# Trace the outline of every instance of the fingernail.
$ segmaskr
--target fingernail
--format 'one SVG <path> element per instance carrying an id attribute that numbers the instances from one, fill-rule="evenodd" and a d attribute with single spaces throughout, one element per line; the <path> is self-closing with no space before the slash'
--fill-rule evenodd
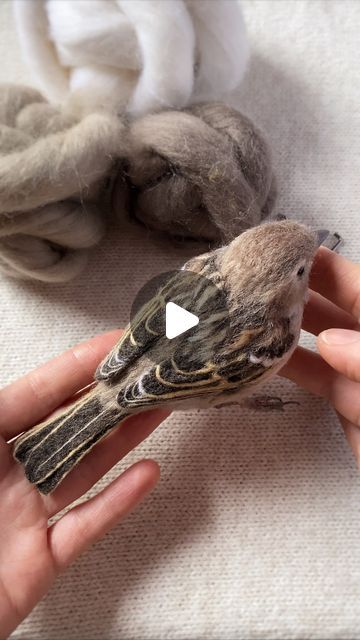
<path id="1" fill-rule="evenodd" d="M 340 329 L 330 329 L 321 333 L 319 337 L 327 344 L 332 346 L 354 344 L 360 341 L 360 332 L 350 330 Z"/>
<path id="2" fill-rule="evenodd" d="M 360 430 L 357 426 L 353 424 L 347 423 L 344 427 L 345 433 L 352 450 L 355 456 L 357 462 L 360 470 Z"/>

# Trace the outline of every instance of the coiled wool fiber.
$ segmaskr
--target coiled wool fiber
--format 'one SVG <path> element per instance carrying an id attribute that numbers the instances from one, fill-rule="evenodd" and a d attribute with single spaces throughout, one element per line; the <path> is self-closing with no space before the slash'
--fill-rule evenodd
<path id="1" fill-rule="evenodd" d="M 15 0 L 14 5 L 18 33 L 25 61 L 30 67 L 40 88 L 51 101 L 80 106 L 81 111 L 91 111 L 100 107 L 138 115 L 167 108 L 181 108 L 196 101 L 218 99 L 235 88 L 241 81 L 247 64 L 248 48 L 245 27 L 239 3 L 233 0 Z"/>
<path id="2" fill-rule="evenodd" d="M 200 239 L 217 244 L 228 241 L 246 229 L 258 223 L 271 212 L 275 190 L 269 151 L 263 138 L 249 119 L 222 103 L 207 103 L 182 111 L 166 111 L 146 116 L 126 124 L 106 110 L 76 117 L 66 109 L 52 106 L 34 89 L 5 85 L 0 87 L 0 269 L 8 275 L 51 282 L 66 281 L 76 276 L 84 267 L 89 250 L 99 242 L 105 231 L 108 203 L 112 200 L 112 214 L 121 217 L 131 214 L 148 227 L 175 236 Z"/>
<path id="3" fill-rule="evenodd" d="M 181 111 L 167 111 L 146 116 L 132 123 L 129 133 L 126 178 L 121 174 L 115 183 L 113 195 L 113 209 L 121 215 L 126 208 L 140 221 L 150 228 L 169 233 L 175 236 L 190 237 L 214 242 L 227 242 L 246 229 L 257 224 L 271 212 L 275 197 L 275 181 L 272 169 L 269 149 L 261 134 L 247 117 L 222 103 L 206 103 Z"/>
<path id="4" fill-rule="evenodd" d="M 124 146 L 125 128 L 119 119 L 106 113 L 94 113 L 77 120 L 48 104 L 36 90 L 21 86 L 1 85 L 0 90 L 0 267 L 2 271 L 13 276 L 53 282 L 70 280 L 84 268 L 88 249 L 97 243 L 105 232 L 104 216 L 96 204 L 100 194 L 103 181 L 109 173 L 114 157 Z"/>

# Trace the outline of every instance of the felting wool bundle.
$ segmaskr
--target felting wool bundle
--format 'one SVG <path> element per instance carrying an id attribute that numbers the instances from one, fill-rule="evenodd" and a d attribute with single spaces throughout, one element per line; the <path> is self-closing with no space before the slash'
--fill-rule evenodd
<path id="1" fill-rule="evenodd" d="M 16 22 L 25 60 L 30 66 L 44 93 L 51 101 L 74 103 L 87 111 L 100 106 L 114 109 L 118 112 L 125 110 L 136 115 L 164 108 L 181 108 L 195 101 L 217 99 L 237 86 L 241 80 L 247 63 L 248 51 L 244 22 L 239 4 L 234 0 L 15 0 Z"/>
<path id="2" fill-rule="evenodd" d="M 95 201 L 112 164 L 114 154 L 119 152 L 122 145 L 124 127 L 119 119 L 109 114 L 93 113 L 79 120 L 48 104 L 38 92 L 29 88 L 2 84 L 0 88 L 0 269 L 6 273 L 23 278 L 31 278 L 51 282 L 59 282 L 71 279 L 83 268 L 88 249 L 97 243 L 102 236 L 104 229 L 103 212 L 98 210 Z"/>
<path id="3" fill-rule="evenodd" d="M 69 112 L 50 105 L 35 89 L 6 85 L 0 87 L 0 269 L 9 275 L 51 282 L 67 281 L 76 276 L 84 267 L 89 249 L 99 241 L 104 233 L 107 204 L 110 200 L 109 185 L 112 186 L 112 211 L 120 218 L 130 214 L 148 227 L 174 236 L 199 239 L 217 243 L 228 242 L 244 230 L 257 224 L 270 213 L 274 201 L 275 185 L 268 148 L 263 138 L 248 118 L 222 103 L 204 103 L 183 111 L 167 111 L 142 117 L 126 127 L 117 116 L 101 111 L 78 118 Z"/>
<path id="4" fill-rule="evenodd" d="M 203 239 L 212 242 L 228 242 L 246 229 L 257 224 L 271 212 L 275 197 L 275 181 L 272 169 L 269 149 L 261 134 L 247 117 L 224 104 L 212 102 L 194 106 L 184 111 L 166 111 L 145 116 L 132 123 L 129 134 L 126 177 L 121 173 L 114 184 L 113 199 L 113 209 L 121 216 L 126 208 L 136 218 L 148 227 L 177 236 Z"/>

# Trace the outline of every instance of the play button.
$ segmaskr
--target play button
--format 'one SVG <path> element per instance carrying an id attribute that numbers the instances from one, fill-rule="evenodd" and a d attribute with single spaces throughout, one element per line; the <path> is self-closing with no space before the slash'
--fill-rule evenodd
<path id="1" fill-rule="evenodd" d="M 140 352 L 143 348 L 147 358 L 157 364 L 172 355 L 182 370 L 196 366 L 197 360 L 206 340 L 212 340 L 215 331 L 218 342 L 225 339 L 229 326 L 229 318 L 226 293 L 222 287 L 215 284 L 213 279 L 186 269 L 180 269 L 157 275 L 144 284 L 134 299 L 131 310 L 130 321 L 131 336 L 129 340 L 129 353 L 135 346 Z"/>
<path id="2" fill-rule="evenodd" d="M 166 337 L 170 340 L 184 333 L 195 326 L 199 323 L 199 317 L 176 304 L 172 302 L 167 302 L 165 310 L 165 329 Z"/>

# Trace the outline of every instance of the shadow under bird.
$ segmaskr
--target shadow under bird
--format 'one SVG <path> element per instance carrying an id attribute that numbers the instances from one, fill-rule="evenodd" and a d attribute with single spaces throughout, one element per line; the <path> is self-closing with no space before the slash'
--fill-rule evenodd
<path id="1" fill-rule="evenodd" d="M 168 405 L 177 409 L 192 406 L 216 406 L 235 399 L 241 401 L 282 368 L 298 343 L 304 306 L 307 296 L 309 271 L 317 248 L 324 238 L 324 232 L 315 232 L 296 222 L 285 220 L 278 222 L 268 222 L 245 232 L 225 246 L 190 260 L 141 308 L 116 345 L 95 372 L 96 385 L 76 403 L 20 436 L 14 444 L 14 456 L 24 467 L 26 476 L 44 494 L 51 492 L 92 447 L 130 415 L 159 406 Z M 164 329 L 165 305 L 169 299 L 200 317 L 198 326 L 172 340 L 166 337 Z"/>

